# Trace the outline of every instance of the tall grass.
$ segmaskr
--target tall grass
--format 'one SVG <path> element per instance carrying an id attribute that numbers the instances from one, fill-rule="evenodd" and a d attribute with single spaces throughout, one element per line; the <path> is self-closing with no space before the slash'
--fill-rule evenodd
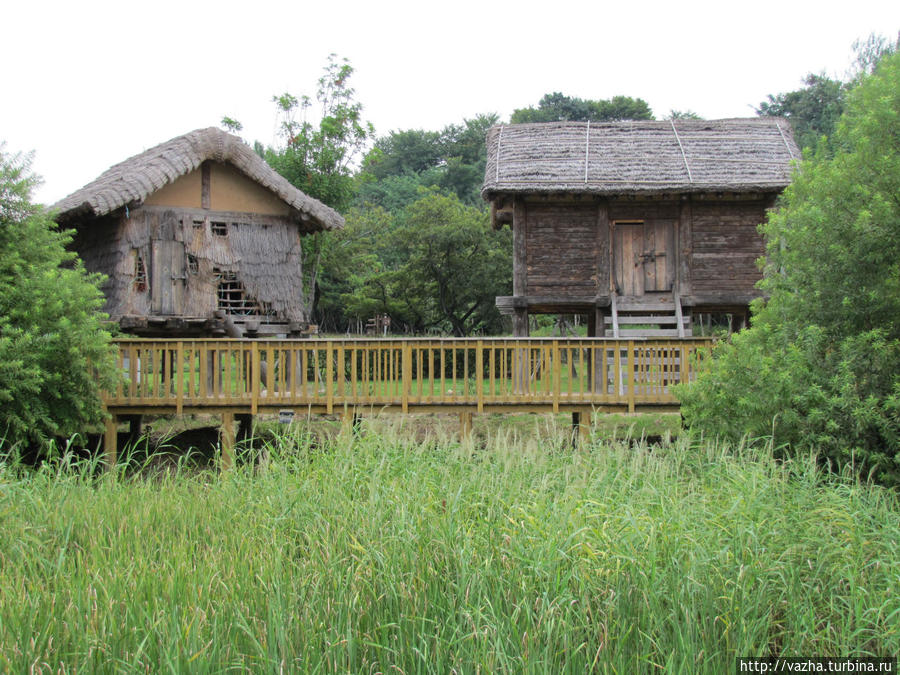
<path id="1" fill-rule="evenodd" d="M 822 476 L 811 459 L 777 464 L 768 449 L 730 448 L 687 440 L 653 449 L 596 443 L 587 451 L 501 435 L 481 447 L 447 441 L 412 442 L 385 434 L 333 440 L 318 448 L 302 435 L 281 437 L 268 448 L 268 461 L 239 467 L 227 475 L 193 471 L 98 478 L 89 466 L 69 467 L 65 458 L 34 471 L 0 464 L 0 670 L 79 672 L 219 672 L 226 670 L 329 672 L 648 672 L 731 672 L 736 655 L 894 655 L 900 652 L 900 504 L 895 493 Z"/>

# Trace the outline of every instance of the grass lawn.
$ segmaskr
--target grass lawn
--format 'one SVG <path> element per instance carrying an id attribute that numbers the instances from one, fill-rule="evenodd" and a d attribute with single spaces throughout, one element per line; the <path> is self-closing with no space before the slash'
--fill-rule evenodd
<path id="1" fill-rule="evenodd" d="M 197 469 L 99 475 L 61 461 L 33 469 L 0 464 L 0 671 L 119 672 L 517 672 L 733 672 L 735 655 L 897 655 L 900 649 L 900 502 L 896 493 L 821 474 L 812 458 L 779 464 L 768 448 L 726 448 L 681 437 L 670 443 L 621 442 L 596 432 L 589 448 L 574 451 L 561 433 L 539 433 L 540 425 L 564 426 L 565 420 L 522 415 L 499 428 L 478 429 L 469 444 L 431 428 L 411 435 L 380 418 L 365 422 L 360 436 L 321 433 L 299 426 L 270 432 L 261 461 L 241 464 L 227 475 Z"/>

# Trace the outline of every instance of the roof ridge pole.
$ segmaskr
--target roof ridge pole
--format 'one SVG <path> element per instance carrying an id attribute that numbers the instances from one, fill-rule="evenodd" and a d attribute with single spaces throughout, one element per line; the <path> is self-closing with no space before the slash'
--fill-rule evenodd
<path id="1" fill-rule="evenodd" d="M 670 123 L 677 142 L 682 155 L 684 164 L 689 178 L 689 183 L 693 183 L 691 171 L 686 156 L 685 152 L 673 120 L 670 119 Z"/>
<path id="2" fill-rule="evenodd" d="M 588 120 L 586 129 L 585 152 L 585 164 L 584 179 L 584 183 L 587 184 L 588 180 L 589 153 L 589 144 L 590 124 L 590 120 Z"/>
<path id="3" fill-rule="evenodd" d="M 495 182 L 499 183 L 500 164 L 501 154 L 501 149 L 502 137 L 504 126 L 501 124 L 498 138 L 497 151 L 495 179 Z"/>
<path id="4" fill-rule="evenodd" d="M 788 151 L 789 155 L 792 160 L 796 159 L 785 136 L 781 127 L 777 120 L 775 120 L 774 123 L 780 134 L 783 142 Z"/>

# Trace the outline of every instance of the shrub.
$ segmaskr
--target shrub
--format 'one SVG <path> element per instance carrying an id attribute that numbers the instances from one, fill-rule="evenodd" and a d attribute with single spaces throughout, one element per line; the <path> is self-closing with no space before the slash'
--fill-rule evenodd
<path id="1" fill-rule="evenodd" d="M 98 277 L 87 273 L 74 254 L 66 251 L 71 235 L 59 230 L 45 209 L 31 202 L 31 191 L 38 180 L 30 173 L 29 158 L 5 153 L 0 144 L 0 430 L 8 441 L 43 441 L 55 435 L 67 436 L 84 430 L 85 426 L 103 420 L 98 387 L 110 384 L 113 372 L 109 336 L 102 326 L 100 308 L 104 299 L 98 288 Z"/>

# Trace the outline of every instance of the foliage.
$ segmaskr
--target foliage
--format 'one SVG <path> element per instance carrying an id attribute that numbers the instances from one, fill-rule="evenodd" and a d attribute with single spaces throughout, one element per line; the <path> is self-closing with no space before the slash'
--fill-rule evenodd
<path id="1" fill-rule="evenodd" d="M 349 208 L 355 193 L 356 182 L 353 174 L 356 163 L 374 133 L 372 125 L 362 119 L 362 104 L 354 100 L 355 92 L 348 82 L 354 71 L 347 60 L 331 54 L 318 83 L 316 99 L 321 108 L 318 126 L 307 119 L 313 102 L 307 95 L 297 97 L 287 92 L 272 98 L 278 111 L 280 132 L 285 145 L 279 148 L 264 148 L 256 143 L 256 150 L 273 169 L 302 191 L 339 211 Z M 310 317 L 314 314 L 319 289 L 320 261 L 330 245 L 330 232 L 302 237 L 303 300 Z"/>
<path id="2" fill-rule="evenodd" d="M 331 54 L 318 83 L 316 99 L 321 108 L 318 126 L 307 119 L 313 101 L 307 96 L 297 97 L 289 93 L 272 97 L 280 117 L 279 126 L 285 146 L 275 149 L 269 147 L 263 157 L 277 171 L 305 193 L 340 211 L 348 208 L 353 196 L 352 168 L 374 133 L 372 125 L 362 120 L 362 104 L 354 100 L 355 91 L 348 83 L 354 71 L 348 61 Z"/>
<path id="3" fill-rule="evenodd" d="M 220 122 L 221 126 L 225 128 L 228 132 L 233 133 L 238 133 L 242 131 L 243 127 L 242 123 L 235 119 L 228 116 L 223 116 Z"/>
<path id="4" fill-rule="evenodd" d="M 0 144 L 0 433 L 9 440 L 42 441 L 58 435 L 68 436 L 83 431 L 86 425 L 101 422 L 103 414 L 98 389 L 112 382 L 112 353 L 109 346 L 110 335 L 101 326 L 103 297 L 98 288 L 99 277 L 87 273 L 74 254 L 66 251 L 72 234 L 59 231 L 47 212 L 31 202 L 31 192 L 38 180 L 30 173 L 29 158 L 6 154 Z"/>
<path id="5" fill-rule="evenodd" d="M 702 120 L 703 118 L 698 114 L 690 110 L 679 111 L 679 110 L 672 109 L 666 117 L 665 119 L 674 121 L 679 120 Z"/>
<path id="6" fill-rule="evenodd" d="M 465 203 L 472 205 L 481 204 L 480 190 L 484 175 L 486 160 L 485 136 L 489 128 L 498 122 L 496 114 L 481 114 L 458 125 L 448 125 L 439 132 L 419 130 L 393 131 L 375 141 L 374 146 L 365 159 L 356 204 L 374 204 L 392 211 L 409 204 L 417 198 L 419 187 L 435 187 L 454 194 Z"/>
<path id="7" fill-rule="evenodd" d="M 607 100 L 593 100 L 567 96 L 559 92 L 543 95 L 537 107 L 527 107 L 514 110 L 511 117 L 511 123 L 566 121 L 593 121 L 600 122 L 622 120 L 653 120 L 652 112 L 645 100 L 622 96 L 616 96 Z"/>
<path id="8" fill-rule="evenodd" d="M 756 111 L 758 115 L 765 115 L 785 117 L 791 121 L 796 140 L 802 149 L 815 148 L 821 136 L 831 136 L 844 107 L 847 87 L 839 81 L 822 75 L 808 74 L 804 79 L 805 87 L 791 92 L 768 96 L 767 101 L 761 102 Z"/>
<path id="9" fill-rule="evenodd" d="M 884 483 L 900 484 L 900 259 L 900 53 L 884 57 L 872 75 L 862 75 L 858 85 L 848 92 L 847 109 L 837 126 L 830 151 L 823 147 L 802 163 L 778 210 L 764 227 L 768 260 L 762 285 L 771 297 L 765 306 L 755 306 L 753 327 L 717 349 L 717 357 L 694 385 L 682 390 L 683 413 L 692 426 L 728 437 L 773 435 L 777 444 L 787 444 L 790 450 L 814 446 L 827 459 L 841 465 L 851 462 Z"/>
<path id="10" fill-rule="evenodd" d="M 737 655 L 776 654 L 884 655 L 900 653 L 899 497 L 891 491 L 823 476 L 807 458 L 776 464 L 769 452 L 686 443 L 647 447 L 597 442 L 579 452 L 560 439 L 536 439 L 532 428 L 519 438 L 490 436 L 477 446 L 389 432 L 373 433 L 367 419 L 360 438 L 321 439 L 283 432 L 267 446 L 265 463 L 241 465 L 226 476 L 175 470 L 97 482 L 88 466 L 69 469 L 64 461 L 32 472 L 0 466 L 0 562 L 0 671 L 30 672 L 36 662 L 64 672 L 135 672 L 140 671 L 211 672 L 602 673 L 733 673 Z"/>
<path id="11" fill-rule="evenodd" d="M 335 269 L 345 269 L 350 288 L 339 297 L 347 317 L 368 317 L 378 313 L 390 314 L 395 326 L 419 333 L 428 330 L 446 331 L 458 336 L 499 332 L 502 328 L 501 318 L 494 304 L 496 296 L 508 293 L 511 286 L 511 235 L 507 230 L 492 231 L 485 211 L 463 204 L 455 196 L 426 191 L 419 194 L 419 199 L 394 215 L 376 207 L 350 213 L 340 261 L 330 258 L 328 263 Z"/>

